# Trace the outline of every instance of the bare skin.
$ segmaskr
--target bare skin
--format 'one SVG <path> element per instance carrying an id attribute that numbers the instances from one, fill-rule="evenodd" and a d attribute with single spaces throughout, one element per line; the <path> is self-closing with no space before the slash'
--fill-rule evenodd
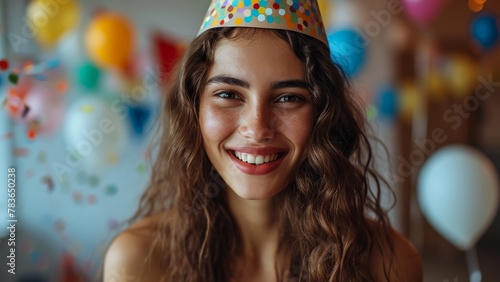
<path id="1" fill-rule="evenodd" d="M 144 259 L 147 255 L 154 236 L 155 226 L 159 219 L 159 215 L 143 219 L 116 237 L 107 251 L 104 264 L 104 282 L 123 281 L 131 281 L 155 282 L 160 281 L 163 269 L 161 265 L 143 266 Z M 411 243 L 397 232 L 391 229 L 390 234 L 394 245 L 395 253 L 393 257 L 389 257 L 386 252 L 381 252 L 376 247 L 367 262 L 375 281 L 386 281 L 383 261 L 386 267 L 392 260 L 392 266 L 389 281 L 419 282 L 423 281 L 422 266 L 419 255 Z M 270 243 L 255 246 L 252 256 L 248 251 L 239 263 L 244 265 L 244 270 L 238 278 L 232 281 L 277 281 L 274 266 L 277 259 L 270 250 L 264 249 L 266 245 L 272 250 Z M 120 280 L 118 275 L 122 275 L 129 280 Z"/>

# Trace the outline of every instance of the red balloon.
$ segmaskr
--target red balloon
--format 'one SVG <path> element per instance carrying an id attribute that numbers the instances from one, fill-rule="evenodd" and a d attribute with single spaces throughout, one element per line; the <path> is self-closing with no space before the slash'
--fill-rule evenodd
<path id="1" fill-rule="evenodd" d="M 404 9 L 409 16 L 414 22 L 418 24 L 423 25 L 431 21 L 437 16 L 444 6 L 447 0 L 403 0 Z"/>

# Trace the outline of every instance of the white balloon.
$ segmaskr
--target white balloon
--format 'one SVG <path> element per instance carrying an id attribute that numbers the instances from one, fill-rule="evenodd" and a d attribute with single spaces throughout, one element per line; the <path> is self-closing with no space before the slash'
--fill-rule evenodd
<path id="1" fill-rule="evenodd" d="M 99 99 L 94 97 L 85 97 L 80 99 L 72 105 L 66 118 L 64 132 L 67 145 L 67 151 L 76 153 L 79 163 L 81 163 L 89 170 L 96 173 L 100 172 L 110 164 L 114 164 L 125 147 L 126 143 L 126 126 L 124 122 L 125 116 L 121 116 L 120 113 L 113 109 L 106 103 Z"/>
<path id="2" fill-rule="evenodd" d="M 82 56 L 84 53 L 82 48 L 83 44 L 83 39 L 78 31 L 73 31 L 64 35 L 59 41 L 57 45 L 56 51 L 60 59 L 64 65 L 72 66 L 73 67 L 79 65 L 83 61 Z"/>
<path id="3" fill-rule="evenodd" d="M 479 151 L 470 147 L 462 145 L 452 145 L 441 149 L 429 158 L 423 166 L 419 175 L 418 190 L 418 200 L 422 211 L 428 220 L 437 231 L 457 247 L 463 250 L 468 250 L 476 243 L 493 221 L 499 206 L 499 183 L 498 176 L 491 161 Z"/>
<path id="4" fill-rule="evenodd" d="M 356 27 L 362 30 L 368 18 L 368 13 L 366 8 L 357 1 L 349 0 L 339 0 L 333 3 L 333 8 L 329 13 L 330 21 L 330 25 L 326 27 L 329 30 L 336 30 L 346 28 L 352 28 Z"/>

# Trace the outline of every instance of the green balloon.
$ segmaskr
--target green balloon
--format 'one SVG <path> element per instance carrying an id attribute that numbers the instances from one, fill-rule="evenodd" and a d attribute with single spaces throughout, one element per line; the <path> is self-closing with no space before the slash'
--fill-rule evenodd
<path id="1" fill-rule="evenodd" d="M 101 73 L 101 72 L 98 67 L 90 63 L 84 63 L 78 70 L 78 79 L 80 84 L 87 90 L 95 90 L 98 86 Z"/>

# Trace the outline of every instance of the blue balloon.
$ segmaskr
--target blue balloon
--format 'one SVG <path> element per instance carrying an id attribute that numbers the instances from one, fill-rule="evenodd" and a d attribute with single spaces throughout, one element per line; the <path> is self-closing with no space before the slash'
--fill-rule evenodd
<path id="1" fill-rule="evenodd" d="M 331 57 L 332 61 L 340 66 L 340 67 L 348 77 L 354 77 L 361 71 L 366 59 L 366 43 L 362 36 L 354 30 L 350 29 L 341 29 L 343 30 L 338 30 L 328 35 L 328 40 L 331 53 Z"/>
<path id="2" fill-rule="evenodd" d="M 398 113 L 399 103 L 399 99 L 397 91 L 393 86 L 387 86 L 382 88 L 376 100 L 376 104 L 381 118 L 387 118 L 392 119 L 396 117 Z"/>
<path id="3" fill-rule="evenodd" d="M 151 111 L 149 107 L 146 105 L 127 105 L 131 128 L 135 136 L 140 137 L 144 134 L 145 127 L 151 115 Z"/>
<path id="4" fill-rule="evenodd" d="M 490 49 L 494 47 L 498 41 L 499 35 L 499 29 L 497 20 L 494 16 L 490 15 L 481 15 L 474 20 L 472 24 L 472 33 L 473 37 L 477 43 L 485 49 Z"/>

